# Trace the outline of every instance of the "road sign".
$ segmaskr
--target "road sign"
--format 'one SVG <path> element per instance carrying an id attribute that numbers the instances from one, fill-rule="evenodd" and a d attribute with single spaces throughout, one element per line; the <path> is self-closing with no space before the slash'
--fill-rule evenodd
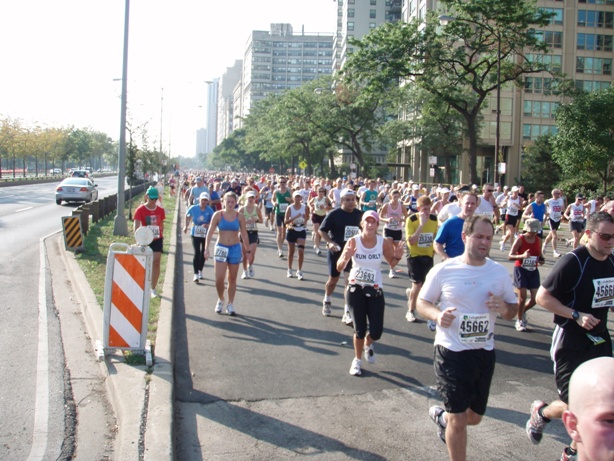
<path id="1" fill-rule="evenodd" d="M 84 250 L 83 234 L 81 225 L 80 216 L 66 216 L 62 218 L 62 226 L 64 231 L 65 249 L 75 251 L 80 250 L 80 251 Z"/>
<path id="2" fill-rule="evenodd" d="M 305 169 L 307 166 L 307 164 L 304 160 L 299 163 L 299 167 L 302 169 Z"/>
<path id="3" fill-rule="evenodd" d="M 103 313 L 104 324 L 102 344 L 97 344 L 97 358 L 102 359 L 107 352 L 117 349 L 128 350 L 145 354 L 148 366 L 152 362 L 150 346 L 147 338 L 148 316 L 150 300 L 151 274 L 153 259 L 153 251 L 146 245 L 135 245 L 131 246 L 121 243 L 113 243 L 109 249 L 105 283 Z"/>

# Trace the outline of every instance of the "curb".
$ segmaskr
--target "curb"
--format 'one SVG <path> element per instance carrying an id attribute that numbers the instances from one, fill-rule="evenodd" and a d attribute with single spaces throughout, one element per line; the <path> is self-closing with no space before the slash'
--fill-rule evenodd
<path id="1" fill-rule="evenodd" d="M 118 426 L 113 459 L 120 461 L 131 461 L 143 458 L 139 448 L 143 447 L 144 459 L 153 461 L 173 460 L 173 396 L 174 374 L 172 356 L 172 331 L 177 235 L 177 226 L 179 215 L 179 206 L 177 206 L 171 229 L 171 238 L 163 287 L 155 348 L 154 364 L 152 373 L 148 379 L 146 366 L 132 366 L 126 364 L 121 353 L 107 355 L 104 361 L 99 362 L 101 373 L 105 378 L 105 384 L 109 399 L 117 418 Z M 82 270 L 76 261 L 73 253 L 66 252 L 61 231 L 57 243 L 81 309 L 84 324 L 92 346 L 92 350 L 96 350 L 96 340 L 102 340 L 103 312 Z"/>
<path id="2" fill-rule="evenodd" d="M 181 196 L 177 194 L 175 216 L 173 222 L 166 269 L 162 293 L 156 340 L 153 370 L 149 384 L 149 395 L 145 433 L 144 459 L 150 461 L 174 460 L 173 444 L 174 392 L 174 375 L 172 337 L 174 294 L 176 275 L 177 235 L 180 209 L 179 202 Z"/>

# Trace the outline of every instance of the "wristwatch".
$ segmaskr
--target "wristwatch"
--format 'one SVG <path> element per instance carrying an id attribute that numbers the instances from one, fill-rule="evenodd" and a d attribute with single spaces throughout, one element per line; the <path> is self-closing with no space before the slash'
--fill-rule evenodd
<path id="1" fill-rule="evenodd" d="M 572 318 L 575 322 L 576 321 L 579 319 L 580 315 L 578 311 L 577 310 L 573 310 L 572 313 Z"/>

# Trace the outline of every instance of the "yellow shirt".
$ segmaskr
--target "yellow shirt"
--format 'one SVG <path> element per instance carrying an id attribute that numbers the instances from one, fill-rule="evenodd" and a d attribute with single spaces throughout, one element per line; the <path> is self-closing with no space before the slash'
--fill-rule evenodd
<path id="1" fill-rule="evenodd" d="M 406 236 L 410 250 L 410 257 L 425 256 L 433 257 L 434 253 L 434 247 L 433 245 L 436 234 L 437 234 L 438 224 L 436 215 L 432 214 L 430 215 L 428 220 L 421 230 L 418 242 L 414 245 L 409 245 L 409 239 L 416 231 L 420 224 L 418 212 L 410 216 L 406 221 Z"/>

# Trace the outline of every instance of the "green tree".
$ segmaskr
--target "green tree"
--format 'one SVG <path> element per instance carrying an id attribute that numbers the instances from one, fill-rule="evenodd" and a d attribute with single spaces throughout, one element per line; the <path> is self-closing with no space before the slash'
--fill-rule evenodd
<path id="1" fill-rule="evenodd" d="M 538 190 L 544 191 L 548 197 L 548 192 L 557 186 L 561 179 L 561 167 L 553 160 L 552 138 L 549 134 L 538 138 L 532 143 L 525 147 L 522 163 L 522 177 L 520 181 L 525 187 L 527 191 L 534 192 Z"/>
<path id="2" fill-rule="evenodd" d="M 561 104 L 556 112 L 556 119 L 559 130 L 554 139 L 553 148 L 553 157 L 567 175 L 576 175 L 580 172 L 591 172 L 599 176 L 605 194 L 614 172 L 614 110 L 614 88 L 610 87 L 604 90 L 580 94 L 569 103 Z"/>
<path id="3" fill-rule="evenodd" d="M 552 14 L 537 8 L 534 1 L 526 0 L 440 0 L 442 4 L 456 19 L 444 27 L 440 25 L 437 15 L 432 12 L 428 14 L 426 20 L 416 19 L 408 23 L 402 22 L 388 23 L 376 29 L 361 40 L 352 42 L 358 49 L 348 60 L 345 72 L 350 79 L 366 82 L 372 93 L 382 93 L 401 80 L 412 82 L 428 91 L 446 103 L 464 118 L 469 145 L 468 151 L 471 182 L 478 182 L 477 167 L 477 155 L 480 114 L 489 94 L 508 82 L 520 84 L 524 75 L 550 69 L 542 63 L 527 58 L 527 53 L 548 53 L 548 47 L 537 30 L 547 25 Z M 500 80 L 498 76 L 498 63 L 500 67 Z"/>

